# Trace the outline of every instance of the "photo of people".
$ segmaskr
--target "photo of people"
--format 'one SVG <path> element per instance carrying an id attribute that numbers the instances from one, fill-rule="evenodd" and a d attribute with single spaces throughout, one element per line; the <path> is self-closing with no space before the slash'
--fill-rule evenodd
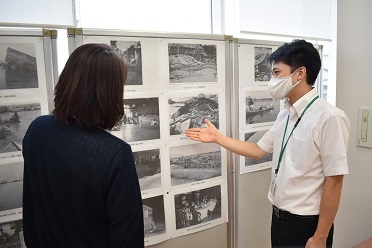
<path id="1" fill-rule="evenodd" d="M 260 131 L 245 133 L 245 141 L 251 142 L 253 143 L 257 143 L 267 131 L 268 130 L 262 130 L 264 131 Z M 268 153 L 266 156 L 258 160 L 252 159 L 248 157 L 245 157 L 245 166 L 250 166 L 254 165 L 268 162 L 272 161 L 272 153 Z"/>
<path id="2" fill-rule="evenodd" d="M 0 153 L 13 152 L 22 150 L 22 141 L 27 130 L 32 121 L 37 117 L 41 115 L 41 109 L 40 104 L 24 104 L 20 105 L 0 105 Z"/>
<path id="3" fill-rule="evenodd" d="M 264 91 L 250 91 L 249 93 L 247 92 L 245 100 L 245 106 L 246 124 L 253 124 L 267 122 L 271 122 L 275 121 L 278 114 L 280 110 L 280 101 L 275 99 L 270 96 L 268 92 Z"/>
<path id="4" fill-rule="evenodd" d="M 141 43 L 138 41 L 110 41 L 110 45 L 125 59 L 128 71 L 126 85 L 143 85 L 142 72 L 142 56 Z"/>
<path id="5" fill-rule="evenodd" d="M 144 224 L 145 238 L 148 238 L 165 233 L 166 231 L 165 219 L 164 204 L 164 200 L 162 195 L 154 197 L 151 198 L 143 199 L 143 208 Z"/>
<path id="6" fill-rule="evenodd" d="M 0 90 L 13 89 L 35 88 L 39 87 L 37 71 L 37 64 L 35 48 L 35 44 L 29 43 L 0 43 Z"/>
<path id="7" fill-rule="evenodd" d="M 216 177 L 221 176 L 221 151 L 220 147 L 216 144 L 211 143 L 209 144 L 197 144 L 178 146 L 170 148 L 170 159 L 171 181 L 172 186 L 200 181 Z"/>
<path id="8" fill-rule="evenodd" d="M 271 65 L 268 59 L 272 52 L 272 48 L 264 47 L 256 47 L 254 48 L 255 58 L 255 81 L 269 81 L 271 77 Z"/>
<path id="9" fill-rule="evenodd" d="M 12 222 L 0 223 L 0 248 L 26 248 L 25 244 L 24 244 L 22 220 L 18 220 Z"/>
<path id="10" fill-rule="evenodd" d="M 0 212 L 2 211 L 14 209 L 23 207 L 22 206 L 23 179 L 23 162 L 22 161 L 18 162 L 15 162 L 7 164 L 0 164 Z"/>
<path id="11" fill-rule="evenodd" d="M 159 139 L 160 137 L 159 105 L 159 101 L 158 98 L 140 98 L 136 99 L 124 99 L 124 115 L 121 120 L 118 121 L 115 126 L 111 129 L 110 133 L 122 139 L 127 142 L 141 141 Z"/>
<path id="12" fill-rule="evenodd" d="M 221 218 L 221 187 L 222 186 L 218 185 L 213 187 L 180 194 L 174 196 L 175 206 L 176 225 L 176 229 L 180 229 L 185 228 L 203 223 L 208 222 L 215 219 Z"/>
<path id="13" fill-rule="evenodd" d="M 198 44 L 191 44 L 173 43 L 168 44 L 169 66 L 170 83 L 182 83 L 189 82 L 187 83 L 198 82 L 217 82 L 217 52 L 216 45 Z"/>
<path id="14" fill-rule="evenodd" d="M 140 185 L 141 191 L 155 188 L 159 188 L 161 185 L 161 170 L 160 153 L 160 149 L 149 150 L 143 151 L 133 152 L 137 173 Z"/>
<path id="15" fill-rule="evenodd" d="M 195 96 L 173 96 L 168 99 L 169 114 L 170 120 L 170 135 L 177 135 L 182 133 L 189 128 L 198 128 L 204 126 L 204 119 L 207 118 L 219 129 L 219 117 L 218 94 L 205 94 L 201 93 Z"/>

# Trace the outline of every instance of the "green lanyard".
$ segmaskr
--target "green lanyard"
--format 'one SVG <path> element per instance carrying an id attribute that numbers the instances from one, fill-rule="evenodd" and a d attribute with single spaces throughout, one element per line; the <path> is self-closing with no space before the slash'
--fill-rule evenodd
<path id="1" fill-rule="evenodd" d="M 281 149 L 279 158 L 277 167 L 275 170 L 275 175 L 277 175 L 280 167 L 280 163 L 281 163 L 284 152 L 284 151 L 291 136 L 293 132 L 296 128 L 303 116 L 307 109 L 312 105 L 315 100 L 319 98 L 319 96 L 316 96 L 306 107 L 299 118 L 298 119 L 295 124 L 286 142 L 284 143 L 284 141 L 287 129 L 289 120 L 289 114 L 287 118 L 287 119 L 284 133 L 282 141 Z M 283 148 L 283 143 L 284 145 L 284 147 Z"/>

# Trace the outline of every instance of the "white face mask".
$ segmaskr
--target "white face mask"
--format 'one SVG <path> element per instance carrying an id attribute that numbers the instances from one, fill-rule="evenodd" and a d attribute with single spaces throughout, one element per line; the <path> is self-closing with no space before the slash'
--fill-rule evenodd
<path id="1" fill-rule="evenodd" d="M 297 69 L 290 75 L 285 77 L 275 78 L 272 77 L 270 81 L 269 80 L 268 88 L 269 92 L 273 98 L 281 100 L 284 99 L 291 90 L 301 82 L 301 80 L 300 80 L 293 85 L 292 82 L 292 77 L 294 74 L 298 69 Z"/>

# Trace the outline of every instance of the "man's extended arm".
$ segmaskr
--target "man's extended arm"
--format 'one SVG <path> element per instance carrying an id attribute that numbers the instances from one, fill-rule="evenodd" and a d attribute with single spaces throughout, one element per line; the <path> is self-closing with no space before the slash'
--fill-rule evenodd
<path id="1" fill-rule="evenodd" d="M 185 133 L 190 139 L 206 143 L 216 143 L 221 146 L 230 151 L 237 154 L 255 159 L 260 159 L 268 153 L 256 144 L 249 142 L 233 139 L 224 135 L 220 133 L 212 123 L 207 119 L 205 119 L 205 124 L 207 124 L 207 128 L 191 128 L 185 131 Z"/>

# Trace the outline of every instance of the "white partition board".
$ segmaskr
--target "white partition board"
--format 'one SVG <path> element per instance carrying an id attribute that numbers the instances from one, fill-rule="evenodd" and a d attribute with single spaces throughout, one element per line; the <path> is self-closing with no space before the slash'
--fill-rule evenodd
<path id="1" fill-rule="evenodd" d="M 217 35 L 136 33 L 114 30 L 101 30 L 81 29 L 70 44 L 76 46 L 89 43 L 106 43 L 121 53 L 128 66 L 128 77 L 124 92 L 125 117 L 114 128 L 111 133 L 127 142 L 131 145 L 138 162 L 136 164 L 140 182 L 144 206 L 145 220 L 145 244 L 148 246 L 188 234 L 194 234 L 226 223 L 228 219 L 227 170 L 228 170 L 226 150 L 214 144 L 204 144 L 190 140 L 183 134 L 188 127 L 202 127 L 206 117 L 223 133 L 227 133 L 226 104 L 226 80 L 227 76 L 226 55 L 229 51 L 229 41 L 225 36 Z M 153 169 L 145 170 L 140 166 L 146 163 Z M 222 237 L 227 239 L 227 231 Z"/>

